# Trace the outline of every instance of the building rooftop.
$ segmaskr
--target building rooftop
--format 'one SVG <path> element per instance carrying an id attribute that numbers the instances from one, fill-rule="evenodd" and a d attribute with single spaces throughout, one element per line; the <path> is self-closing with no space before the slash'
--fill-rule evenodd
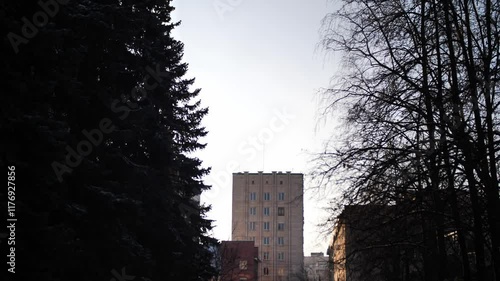
<path id="1" fill-rule="evenodd" d="M 284 171 L 286 172 L 279 171 L 265 172 L 261 171 L 253 172 L 244 171 L 242 172 L 236 172 L 232 174 L 235 175 L 241 175 L 245 174 L 254 175 L 265 174 L 263 175 L 280 174 L 288 174 L 299 175 L 303 175 L 303 173 L 293 173 L 290 171 Z"/>

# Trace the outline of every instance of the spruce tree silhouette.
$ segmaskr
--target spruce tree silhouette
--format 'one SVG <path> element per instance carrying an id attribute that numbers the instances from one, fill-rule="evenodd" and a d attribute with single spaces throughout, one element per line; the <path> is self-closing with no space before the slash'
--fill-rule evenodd
<path id="1" fill-rule="evenodd" d="M 2 15 L 0 28 L 2 33 L 0 74 L 3 78 L 2 109 L 2 166 L 16 165 L 16 274 L 22 278 L 42 280 L 205 280 L 214 275 L 211 250 L 217 241 L 206 234 L 213 226 L 204 216 L 210 207 L 200 205 L 192 199 L 208 188 L 201 178 L 210 171 L 189 153 L 204 148 L 200 140 L 207 132 L 200 122 L 208 111 L 197 98 L 200 89 L 190 90 L 195 79 L 185 79 L 188 65 L 182 61 L 183 44 L 171 37 L 171 31 L 180 23 L 173 23 L 170 14 L 174 10 L 169 1 L 117 1 L 113 0 L 77 1 L 48 0 L 41 5 L 31 1 L 6 2 L 1 4 Z M 0 190 L 3 211 L 7 208 L 5 189 Z M 37 30 L 25 36 L 32 23 Z"/>

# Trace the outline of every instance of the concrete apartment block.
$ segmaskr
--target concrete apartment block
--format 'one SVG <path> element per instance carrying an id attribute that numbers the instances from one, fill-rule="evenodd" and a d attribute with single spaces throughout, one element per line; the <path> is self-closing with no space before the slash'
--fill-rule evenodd
<path id="1" fill-rule="evenodd" d="M 303 263 L 304 259 L 303 248 L 303 226 L 304 222 L 303 209 L 303 174 L 287 172 L 257 173 L 242 172 L 233 174 L 232 225 L 232 241 L 255 241 L 255 245 L 259 250 L 259 264 L 258 275 L 259 281 L 290 281 L 299 280 L 299 276 L 303 275 Z"/>

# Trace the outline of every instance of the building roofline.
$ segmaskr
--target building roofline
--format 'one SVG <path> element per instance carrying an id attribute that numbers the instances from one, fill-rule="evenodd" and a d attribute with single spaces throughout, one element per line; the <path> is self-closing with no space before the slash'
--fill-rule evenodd
<path id="1" fill-rule="evenodd" d="M 236 172 L 232 174 L 235 175 L 246 175 L 244 174 L 253 175 L 271 175 L 276 174 L 280 175 L 285 175 L 289 174 L 294 175 L 305 175 L 302 173 L 293 173 L 289 171 L 281 172 L 283 171 L 262 172 L 264 171 L 252 172 L 245 171 L 243 172 Z"/>

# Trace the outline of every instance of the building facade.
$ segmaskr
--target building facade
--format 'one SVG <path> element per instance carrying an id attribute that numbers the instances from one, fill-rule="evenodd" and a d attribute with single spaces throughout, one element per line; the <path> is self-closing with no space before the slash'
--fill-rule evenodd
<path id="1" fill-rule="evenodd" d="M 402 206 L 366 205 L 347 205 L 338 218 L 334 227 L 333 236 L 328 251 L 329 258 L 330 280 L 335 281 L 379 281 L 392 280 L 411 281 L 424 280 L 422 268 L 422 258 L 418 251 L 423 245 L 418 241 L 422 234 L 415 217 L 400 215 L 405 213 Z"/>
<path id="2" fill-rule="evenodd" d="M 328 274 L 329 270 L 328 263 L 328 256 L 323 255 L 323 252 L 316 253 L 312 252 L 310 256 L 304 256 L 304 269 L 306 276 L 306 281 L 328 281 Z"/>
<path id="3" fill-rule="evenodd" d="M 254 241 L 258 248 L 260 261 L 258 272 L 259 281 L 289 281 L 300 280 L 303 275 L 303 226 L 304 222 L 303 211 L 303 174 L 290 172 L 254 173 L 233 173 L 232 225 L 232 241 L 243 241 L 247 240 Z"/>
<path id="4" fill-rule="evenodd" d="M 218 279 L 220 281 L 258 281 L 258 248 L 254 246 L 254 241 L 222 241 L 220 248 L 221 264 L 221 268 L 220 275 Z"/>

